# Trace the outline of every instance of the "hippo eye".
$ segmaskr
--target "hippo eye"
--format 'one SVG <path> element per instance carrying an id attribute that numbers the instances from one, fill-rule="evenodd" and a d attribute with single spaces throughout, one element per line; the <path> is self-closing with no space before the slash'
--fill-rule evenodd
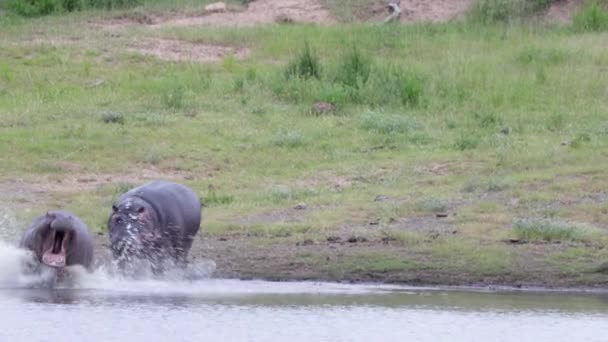
<path id="1" fill-rule="evenodd" d="M 137 209 L 138 213 L 143 213 L 145 210 L 145 208 L 143 207 L 141 207 Z"/>
<path id="2" fill-rule="evenodd" d="M 123 219 L 121 217 L 117 217 L 115 220 L 116 225 L 117 224 L 121 224 L 123 223 Z"/>

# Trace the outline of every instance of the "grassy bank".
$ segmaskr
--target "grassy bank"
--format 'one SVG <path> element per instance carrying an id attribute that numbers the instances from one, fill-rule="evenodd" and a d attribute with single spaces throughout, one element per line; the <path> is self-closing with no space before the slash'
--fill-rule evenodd
<path id="1" fill-rule="evenodd" d="M 468 284 L 477 283 L 577 286 L 605 284 L 606 276 L 597 270 L 608 260 L 607 154 L 608 150 L 607 33 L 587 32 L 567 27 L 466 23 L 377 26 L 356 24 L 335 26 L 279 25 L 239 28 L 196 26 L 143 25 L 127 20 L 142 14 L 141 10 L 126 13 L 87 12 L 25 20 L 1 17 L 0 25 L 0 204 L 15 211 L 21 225 L 48 209 L 65 207 L 83 218 L 92 230 L 102 233 L 113 197 L 149 178 L 168 178 L 190 185 L 206 202 L 202 234 L 192 254 L 216 259 L 219 274 L 284 279 L 368 280 L 416 283 Z M 148 46 L 171 46 L 158 52 Z"/>

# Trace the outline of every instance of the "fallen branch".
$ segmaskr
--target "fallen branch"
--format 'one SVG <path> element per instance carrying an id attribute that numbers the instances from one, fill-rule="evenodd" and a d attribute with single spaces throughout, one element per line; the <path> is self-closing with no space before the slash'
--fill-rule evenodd
<path id="1" fill-rule="evenodd" d="M 383 23 L 388 23 L 393 21 L 397 21 L 400 18 L 401 14 L 400 1 L 396 1 L 398 2 L 390 2 L 387 6 L 389 12 L 389 16 L 386 17 L 383 21 Z"/>

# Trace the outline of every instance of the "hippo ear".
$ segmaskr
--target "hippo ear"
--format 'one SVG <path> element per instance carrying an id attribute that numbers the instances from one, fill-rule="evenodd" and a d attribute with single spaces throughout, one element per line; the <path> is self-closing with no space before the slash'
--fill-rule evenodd
<path id="1" fill-rule="evenodd" d="M 112 205 L 112 208 L 113 212 L 118 212 L 118 209 L 116 205 Z"/>

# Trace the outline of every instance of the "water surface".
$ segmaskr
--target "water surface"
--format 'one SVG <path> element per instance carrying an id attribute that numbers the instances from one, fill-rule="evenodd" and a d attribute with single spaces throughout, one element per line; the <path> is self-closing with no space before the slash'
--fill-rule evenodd
<path id="1" fill-rule="evenodd" d="M 165 282 L 154 281 L 102 283 L 88 288 L 44 290 L 38 289 L 0 289 L 0 315 L 3 321 L 0 331 L 0 341 L 232 341 L 519 341 L 608 341 L 608 296 L 601 294 L 527 293 L 508 292 L 458 291 L 425 288 L 412 288 L 316 283 L 276 283 L 216 279 L 193 282 Z"/>

